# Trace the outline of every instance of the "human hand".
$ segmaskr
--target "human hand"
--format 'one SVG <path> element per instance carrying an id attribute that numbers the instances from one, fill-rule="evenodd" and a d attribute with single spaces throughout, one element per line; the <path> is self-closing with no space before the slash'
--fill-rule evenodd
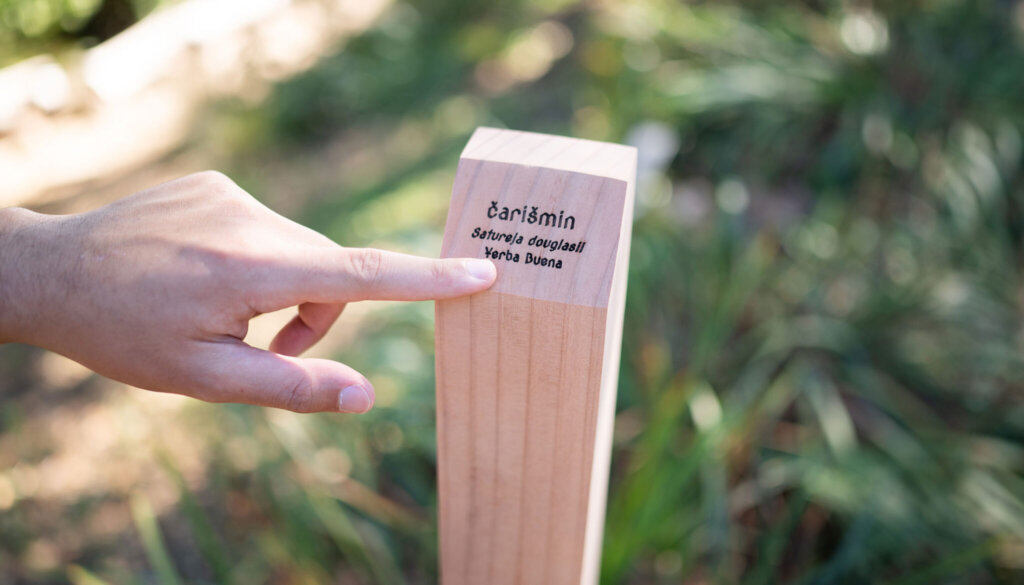
<path id="1" fill-rule="evenodd" d="M 324 335 L 348 302 L 362 300 L 422 300 L 454 297 L 483 291 L 493 283 L 496 269 L 489 261 L 474 259 L 436 260 L 371 249 L 343 248 L 322 235 L 275 214 L 218 172 L 203 172 L 166 183 L 81 215 L 46 216 L 19 209 L 0 210 L 0 340 L 33 344 L 58 352 L 108 377 L 146 389 L 182 394 L 213 402 L 236 402 L 277 407 L 300 412 L 366 412 L 374 402 L 374 389 L 364 376 L 346 365 L 328 360 L 295 358 Z M 299 314 L 278 333 L 267 351 L 243 343 L 251 317 L 297 305 Z"/>

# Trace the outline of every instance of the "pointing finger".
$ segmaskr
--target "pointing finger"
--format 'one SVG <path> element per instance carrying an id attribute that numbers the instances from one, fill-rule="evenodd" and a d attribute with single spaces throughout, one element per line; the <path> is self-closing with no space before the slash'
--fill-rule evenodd
<path id="1" fill-rule="evenodd" d="M 468 258 L 454 259 L 434 259 L 368 248 L 338 248 L 335 252 L 326 254 L 307 264 L 302 276 L 290 282 L 290 292 L 300 298 L 296 302 L 342 303 L 360 300 L 399 300 L 410 301 L 451 298 L 480 292 L 490 287 L 496 278 L 496 267 L 488 260 Z"/>

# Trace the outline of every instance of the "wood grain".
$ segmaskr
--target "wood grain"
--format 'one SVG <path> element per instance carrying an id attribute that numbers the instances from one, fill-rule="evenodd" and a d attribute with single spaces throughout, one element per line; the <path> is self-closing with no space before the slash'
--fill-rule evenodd
<path id="1" fill-rule="evenodd" d="M 494 584 L 596 584 L 610 451 L 631 218 L 635 150 L 623 146 L 520 132 L 478 129 L 464 151 L 455 182 L 442 255 L 487 257 L 497 243 L 509 254 L 494 260 L 500 276 L 490 292 L 436 303 L 438 441 L 442 580 L 445 585 Z M 532 209 L 553 217 L 572 217 L 574 222 L 529 222 Z M 525 210 L 511 219 L 502 219 L 494 209 Z M 504 233 L 504 240 L 474 238 L 473 233 Z M 525 262 L 527 253 L 546 259 L 550 265 Z M 529 244 L 533 237 L 562 245 L 543 247 Z M 583 242 L 580 252 L 571 247 Z"/>

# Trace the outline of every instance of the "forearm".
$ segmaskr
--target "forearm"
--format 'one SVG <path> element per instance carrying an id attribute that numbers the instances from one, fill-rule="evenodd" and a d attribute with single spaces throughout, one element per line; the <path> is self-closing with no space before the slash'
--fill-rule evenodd
<path id="1" fill-rule="evenodd" d="M 38 229 L 43 221 L 44 216 L 19 208 L 2 208 L 0 212 L 0 343 L 28 341 L 32 313 L 42 291 L 38 276 L 41 268 L 38 264 L 46 254 L 39 248 L 46 243 L 40 239 Z"/>

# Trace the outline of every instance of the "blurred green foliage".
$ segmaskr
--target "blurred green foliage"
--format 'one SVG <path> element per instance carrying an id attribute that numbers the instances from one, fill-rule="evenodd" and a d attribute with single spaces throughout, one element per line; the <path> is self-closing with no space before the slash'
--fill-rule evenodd
<path id="1" fill-rule="evenodd" d="M 472 2 L 419 0 L 396 4 L 378 24 L 308 73 L 280 85 L 262 105 L 221 104 L 194 141 L 215 147 L 229 174 L 277 207 L 292 197 L 305 202 L 295 217 L 341 242 L 436 254 L 457 154 L 474 126 L 486 124 L 635 143 L 641 150 L 641 166 L 602 576 L 604 583 L 1018 583 L 1024 581 L 1024 343 L 1022 335 L 1024 204 L 1024 3 L 1008 1 L 806 2 Z M 179 514 L 189 529 L 178 541 L 163 545 L 142 499 L 133 508 L 153 569 L 136 582 L 200 582 L 333 582 L 342 575 L 373 583 L 436 582 L 432 326 L 430 305 L 398 305 L 374 317 L 341 359 L 372 375 L 383 401 L 365 417 L 291 416 L 244 407 L 196 407 L 195 420 L 216 426 L 205 488 L 194 494 L 181 483 Z M 77 584 L 135 579 L 108 567 L 109 550 L 81 559 L 69 575 Z M 274 194 L 282 173 L 292 178 L 289 197 Z M 173 560 L 191 555 L 202 561 L 175 570 Z M 327 167 L 328 180 L 312 180 L 310 169 Z"/>
<path id="2" fill-rule="evenodd" d="M 167 4 L 170 0 L 0 0 L 0 66 L 42 51 L 52 51 L 95 43 L 111 37 L 146 15 L 161 3 Z"/>

